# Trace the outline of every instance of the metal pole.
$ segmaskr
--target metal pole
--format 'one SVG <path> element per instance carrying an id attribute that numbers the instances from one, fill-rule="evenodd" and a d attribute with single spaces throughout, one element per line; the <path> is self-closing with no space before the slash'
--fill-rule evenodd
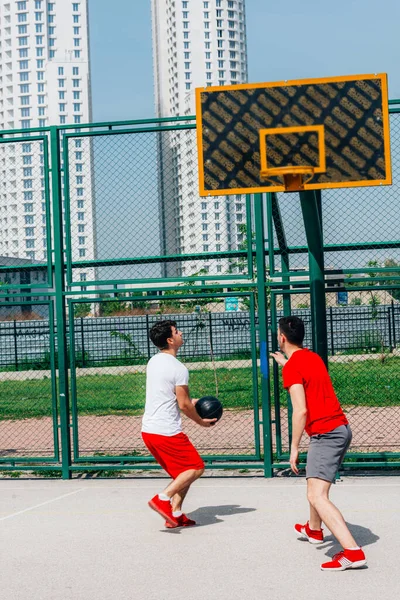
<path id="1" fill-rule="evenodd" d="M 271 408 L 269 369 L 268 328 L 268 321 L 266 291 L 265 247 L 264 238 L 264 225 L 263 194 L 254 194 L 255 214 L 256 250 L 257 280 L 258 310 L 260 355 L 261 385 L 262 416 L 263 430 L 264 460 L 264 476 L 268 478 L 273 477 L 272 461 L 273 463 L 272 442 Z M 273 240 L 269 240 L 269 244 L 273 243 Z"/>
<path id="2" fill-rule="evenodd" d="M 333 322 L 333 310 L 331 306 L 330 309 L 330 326 L 331 350 L 331 355 L 334 356 L 334 341 Z"/>
<path id="3" fill-rule="evenodd" d="M 82 360 L 82 368 L 85 368 L 85 350 L 84 337 L 83 322 L 83 318 L 82 316 L 80 320 L 81 322 L 81 342 Z"/>
<path id="4" fill-rule="evenodd" d="M 60 424 L 61 434 L 61 451 L 62 473 L 63 479 L 71 479 L 71 451 L 70 424 L 69 399 L 68 368 L 66 323 L 65 290 L 65 278 L 63 221 L 61 181 L 60 172 L 61 168 L 60 153 L 60 137 L 58 128 L 53 125 L 50 129 L 51 173 L 52 205 L 54 238 L 54 255 L 55 263 L 54 267 L 56 318 L 57 328 L 56 328 L 58 355 L 59 383 Z"/>
<path id="5" fill-rule="evenodd" d="M 13 329 L 14 333 L 14 345 L 15 365 L 15 369 L 17 372 L 19 368 L 18 365 L 18 356 L 17 337 L 17 331 L 16 320 L 14 320 L 14 325 Z"/>
<path id="6" fill-rule="evenodd" d="M 324 274 L 324 256 L 322 232 L 322 225 L 317 196 L 314 191 L 305 191 L 300 193 L 300 199 L 303 216 L 308 247 L 310 280 L 312 332 L 313 350 L 319 354 L 328 367 L 328 347 L 327 338 L 326 305 Z"/>

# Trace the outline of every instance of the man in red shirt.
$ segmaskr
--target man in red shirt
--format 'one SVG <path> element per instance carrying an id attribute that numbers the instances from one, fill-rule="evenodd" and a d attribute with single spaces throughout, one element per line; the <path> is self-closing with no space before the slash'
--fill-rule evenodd
<path id="1" fill-rule="evenodd" d="M 302 539 L 307 539 L 310 543 L 317 544 L 324 543 L 322 523 L 323 521 L 344 549 L 330 561 L 321 565 L 321 570 L 338 571 L 360 567 L 366 564 L 365 553 L 357 545 L 349 530 L 341 513 L 329 499 L 329 491 L 352 439 L 352 434 L 346 417 L 335 394 L 326 366 L 319 355 L 303 347 L 305 329 L 303 321 L 299 317 L 291 316 L 279 319 L 278 342 L 281 352 L 272 353 L 273 358 L 282 366 L 283 385 L 289 392 L 293 408 L 292 423 L 292 439 L 290 461 L 292 471 L 298 475 L 299 445 L 304 429 L 310 437 L 306 471 L 307 483 L 307 495 L 310 507 L 310 520 L 304 525 L 296 524 L 295 529 Z"/>

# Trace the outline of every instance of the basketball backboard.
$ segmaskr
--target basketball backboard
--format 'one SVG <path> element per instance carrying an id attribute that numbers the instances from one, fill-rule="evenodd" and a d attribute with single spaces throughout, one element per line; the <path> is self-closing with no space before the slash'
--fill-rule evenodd
<path id="1" fill-rule="evenodd" d="M 196 88 L 196 110 L 199 162 L 200 196 L 249 193 L 290 191 L 284 173 L 299 174 L 303 185 L 301 189 L 315 189 L 385 185 L 391 184 L 388 96 L 386 74 L 376 74 L 290 81 L 201 88 Z"/>

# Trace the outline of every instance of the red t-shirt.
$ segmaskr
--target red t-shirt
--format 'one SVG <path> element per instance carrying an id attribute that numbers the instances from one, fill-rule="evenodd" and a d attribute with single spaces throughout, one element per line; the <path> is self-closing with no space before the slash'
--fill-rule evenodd
<path id="1" fill-rule="evenodd" d="M 317 354 L 307 349 L 302 349 L 294 352 L 283 368 L 282 372 L 284 389 L 286 389 L 295 384 L 302 384 L 305 391 L 307 410 L 307 416 L 305 430 L 309 436 L 325 433 L 331 431 L 339 426 L 348 424 L 347 419 L 341 408 L 340 404 L 334 391 L 332 383 L 326 367 L 321 357 Z"/>

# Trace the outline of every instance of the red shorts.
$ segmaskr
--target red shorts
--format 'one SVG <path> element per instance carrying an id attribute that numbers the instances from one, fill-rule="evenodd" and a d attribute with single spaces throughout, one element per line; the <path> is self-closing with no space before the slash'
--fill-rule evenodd
<path id="1" fill-rule="evenodd" d="M 182 432 L 173 436 L 167 436 L 156 434 L 142 432 L 142 437 L 145 444 L 152 455 L 168 474 L 174 479 L 182 472 L 193 469 L 199 470 L 204 468 L 204 463 L 199 454 L 187 436 Z"/>

